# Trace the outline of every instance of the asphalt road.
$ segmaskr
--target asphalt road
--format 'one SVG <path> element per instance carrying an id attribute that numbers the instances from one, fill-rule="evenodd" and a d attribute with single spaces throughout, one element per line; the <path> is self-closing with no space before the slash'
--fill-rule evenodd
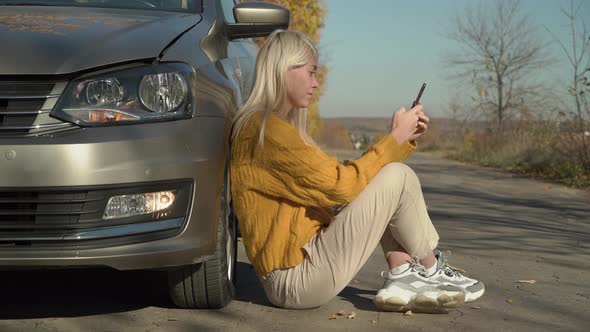
<path id="1" fill-rule="evenodd" d="M 468 275 L 481 279 L 488 288 L 483 298 L 448 314 L 416 314 L 409 316 L 398 313 L 378 312 L 370 300 L 382 283 L 379 272 L 386 268 L 380 248 L 376 249 L 369 261 L 345 290 L 327 305 L 313 310 L 297 311 L 274 308 L 267 301 L 241 246 L 238 267 L 238 298 L 224 309 L 208 311 L 175 309 L 167 299 L 164 279 L 157 273 L 99 270 L 2 272 L 0 287 L 0 331 L 192 331 L 207 330 L 272 331 L 374 330 L 379 331 L 590 331 L 590 215 L 590 192 L 572 189 L 493 170 L 461 164 L 422 153 L 415 153 L 408 162 L 417 172 L 421 180 L 431 217 L 441 236 L 441 248 L 452 252 L 450 263 L 466 270 Z M 348 314 L 355 312 L 354 320 L 343 316 L 330 317 L 342 310 Z M 534 280 L 535 284 L 520 284 L 517 280 Z"/>

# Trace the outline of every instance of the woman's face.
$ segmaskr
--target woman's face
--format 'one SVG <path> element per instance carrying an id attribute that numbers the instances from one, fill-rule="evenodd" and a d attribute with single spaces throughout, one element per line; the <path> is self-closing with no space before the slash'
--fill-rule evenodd
<path id="1" fill-rule="evenodd" d="M 308 107 L 314 90 L 318 87 L 318 83 L 316 79 L 317 60 L 314 57 L 303 66 L 291 69 L 287 73 L 286 83 L 287 93 L 287 100 L 291 109 Z"/>

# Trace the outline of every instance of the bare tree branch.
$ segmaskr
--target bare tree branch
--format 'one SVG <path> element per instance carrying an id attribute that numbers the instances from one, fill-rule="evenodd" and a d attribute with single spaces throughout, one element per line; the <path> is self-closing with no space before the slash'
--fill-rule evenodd
<path id="1" fill-rule="evenodd" d="M 535 87 L 529 85 L 530 80 L 538 71 L 555 61 L 546 52 L 546 44 L 537 37 L 534 29 L 526 16 L 521 14 L 519 0 L 499 0 L 494 4 L 493 11 L 482 6 L 483 2 L 478 5 L 476 9 L 469 7 L 453 19 L 453 30 L 449 33 L 448 37 L 460 45 L 460 51 L 453 54 L 446 58 L 446 64 L 457 71 L 453 78 L 467 81 L 476 86 L 477 94 L 475 109 L 485 112 L 493 112 L 499 129 L 510 114 L 519 112 L 523 105 L 532 102 L 526 98 L 541 98 L 540 94 L 534 93 Z"/>
<path id="2" fill-rule="evenodd" d="M 574 7 L 574 0 L 570 0 L 570 5 L 568 9 L 561 8 L 562 14 L 567 18 L 571 36 L 570 45 L 566 46 L 566 43 L 562 41 L 554 34 L 550 32 L 554 40 L 557 41 L 570 63 L 572 70 L 572 80 L 568 90 L 572 96 L 574 103 L 574 112 L 572 112 L 573 118 L 567 118 L 571 124 L 573 119 L 575 119 L 572 129 L 574 132 L 569 133 L 572 138 L 576 138 L 576 131 L 580 138 L 580 149 L 577 151 L 579 159 L 584 167 L 590 168 L 590 141 L 586 136 L 587 129 L 589 126 L 588 121 L 585 116 L 590 120 L 590 110 L 588 104 L 588 93 L 585 93 L 584 86 L 588 84 L 585 76 L 589 69 L 584 69 L 590 62 L 590 37 L 583 17 L 580 13 L 583 2 L 579 1 Z"/>

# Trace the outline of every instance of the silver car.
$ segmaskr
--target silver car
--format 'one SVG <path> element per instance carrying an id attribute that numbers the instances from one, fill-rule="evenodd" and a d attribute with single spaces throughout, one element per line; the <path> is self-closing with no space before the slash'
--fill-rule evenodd
<path id="1" fill-rule="evenodd" d="M 237 226 L 231 212 L 228 177 L 228 138 L 233 114 L 248 95 L 251 87 L 256 48 L 254 38 L 288 26 L 289 10 L 269 3 L 218 0 L 0 0 L 0 269 L 29 268 L 109 267 L 120 270 L 159 269 L 167 271 L 171 298 L 177 306 L 193 308 L 217 308 L 226 305 L 234 296 Z"/>

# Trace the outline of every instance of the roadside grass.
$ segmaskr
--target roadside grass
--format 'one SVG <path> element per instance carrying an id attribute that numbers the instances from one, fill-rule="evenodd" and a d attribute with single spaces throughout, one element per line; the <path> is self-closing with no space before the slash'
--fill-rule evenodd
<path id="1" fill-rule="evenodd" d="M 549 180 L 579 188 L 590 188 L 590 165 L 584 163 L 582 138 L 590 144 L 590 137 L 581 137 L 587 133 L 563 135 L 564 129 L 550 122 L 518 125 L 500 132 L 487 128 L 474 129 L 467 126 L 460 127 L 429 130 L 420 141 L 420 151 L 430 151 L 440 156 L 460 161 L 483 166 L 493 167 L 542 179 Z M 590 151 L 586 151 L 586 156 L 590 155 Z"/>
<path id="2" fill-rule="evenodd" d="M 535 121 L 531 120 L 510 122 L 501 133 L 493 129 L 485 122 L 463 122 L 447 118 L 431 119 L 431 126 L 418 142 L 418 150 L 432 153 L 439 156 L 472 164 L 496 168 L 536 178 L 560 183 L 573 187 L 590 189 L 590 162 L 583 157 L 583 149 L 582 138 L 590 146 L 590 133 L 580 133 L 575 123 L 548 121 Z M 334 127 L 344 128 L 356 137 L 364 136 L 368 143 L 375 143 L 387 130 L 389 118 L 335 118 L 321 120 L 329 125 L 325 135 L 334 136 Z M 364 151 L 364 145 L 357 152 L 352 148 L 352 144 L 336 145 L 331 141 L 322 138 L 318 141 L 327 148 L 333 149 L 339 159 L 349 159 Z M 586 156 L 590 156 L 590 151 L 587 147 Z M 586 165 L 582 160 L 587 160 Z M 590 127 L 587 123 L 586 128 Z"/>

